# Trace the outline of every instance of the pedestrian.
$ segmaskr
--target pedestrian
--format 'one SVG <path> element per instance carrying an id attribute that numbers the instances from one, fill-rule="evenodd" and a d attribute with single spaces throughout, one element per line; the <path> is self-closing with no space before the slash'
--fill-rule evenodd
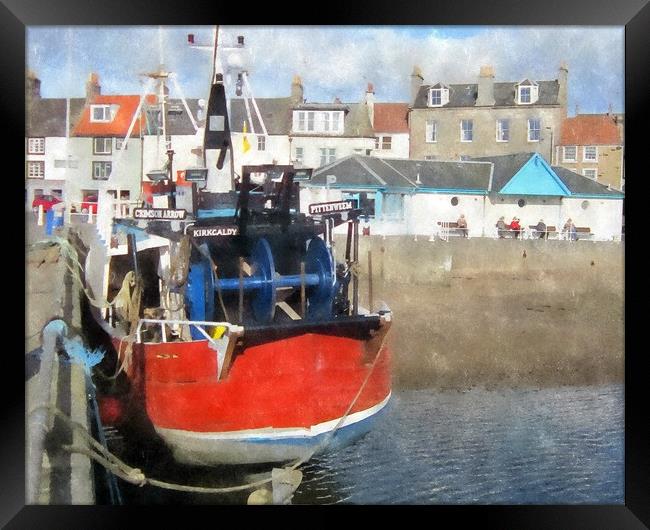
<path id="1" fill-rule="evenodd" d="M 504 238 L 505 233 L 506 229 L 506 225 L 504 220 L 504 216 L 501 216 L 497 222 L 495 226 L 496 226 L 499 239 L 500 238 Z"/>
<path id="2" fill-rule="evenodd" d="M 566 234 L 566 238 L 572 241 L 577 240 L 577 231 L 574 223 L 571 218 L 568 218 L 563 227 L 562 232 L 564 234 Z"/>
<path id="3" fill-rule="evenodd" d="M 460 217 L 457 222 L 457 227 L 461 232 L 463 235 L 463 237 L 467 238 L 468 236 L 468 226 L 464 214 L 461 214 Z"/>

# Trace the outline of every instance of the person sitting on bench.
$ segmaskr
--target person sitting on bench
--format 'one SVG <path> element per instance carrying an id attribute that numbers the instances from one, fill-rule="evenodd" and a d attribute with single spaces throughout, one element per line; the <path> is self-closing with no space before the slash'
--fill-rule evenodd
<path id="1" fill-rule="evenodd" d="M 540 239 L 548 239 L 548 236 L 547 227 L 543 220 L 541 218 L 535 228 L 536 233 Z"/>
<path id="2" fill-rule="evenodd" d="M 517 217 L 513 217 L 513 219 L 510 224 L 509 227 L 510 230 L 513 231 L 514 238 L 518 238 L 522 229 L 519 223 L 519 219 Z"/>
<path id="3" fill-rule="evenodd" d="M 463 237 L 467 238 L 468 236 L 468 231 L 467 222 L 463 213 L 462 215 L 461 213 L 460 217 L 457 222 L 457 229 L 462 233 Z"/>
<path id="4" fill-rule="evenodd" d="M 506 225 L 504 220 L 504 216 L 501 216 L 495 225 L 497 229 L 499 239 L 500 238 L 504 238 L 506 231 Z"/>

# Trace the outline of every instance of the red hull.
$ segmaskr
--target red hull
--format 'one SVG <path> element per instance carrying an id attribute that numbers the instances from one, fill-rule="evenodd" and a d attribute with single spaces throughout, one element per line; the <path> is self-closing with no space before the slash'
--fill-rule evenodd
<path id="1" fill-rule="evenodd" d="M 375 352 L 366 353 L 366 341 L 330 335 L 306 334 L 248 348 L 234 359 L 228 373 L 222 380 L 218 380 L 217 353 L 204 341 L 134 344 L 132 363 L 126 369 L 132 383 L 132 400 L 143 406 L 154 427 L 201 433 L 225 433 L 258 429 L 307 428 L 342 417 L 362 386 L 371 368 Z M 386 399 L 391 390 L 390 355 L 385 345 L 373 371 L 350 413 L 367 410 Z"/>

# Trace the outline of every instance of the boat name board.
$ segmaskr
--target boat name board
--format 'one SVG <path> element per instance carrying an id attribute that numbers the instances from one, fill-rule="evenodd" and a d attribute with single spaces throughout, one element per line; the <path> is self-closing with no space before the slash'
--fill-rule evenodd
<path id="1" fill-rule="evenodd" d="M 239 234 L 238 227 L 222 226 L 210 226 L 208 227 L 192 227 L 188 228 L 187 232 L 193 237 L 207 237 L 230 236 L 235 236 Z"/>
<path id="2" fill-rule="evenodd" d="M 185 219 L 186 214 L 186 210 L 182 209 L 151 208 L 150 208 L 138 208 L 133 210 L 133 217 L 137 219 L 153 219 L 174 220 Z"/>
<path id="3" fill-rule="evenodd" d="M 335 212 L 348 211 L 354 209 L 354 202 L 351 200 L 347 200 L 343 201 L 337 201 L 333 202 L 317 203 L 309 205 L 309 212 L 311 215 Z"/>

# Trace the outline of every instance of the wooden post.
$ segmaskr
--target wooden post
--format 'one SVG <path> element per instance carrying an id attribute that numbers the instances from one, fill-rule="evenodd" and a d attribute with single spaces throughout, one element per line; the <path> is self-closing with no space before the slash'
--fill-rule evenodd
<path id="1" fill-rule="evenodd" d="M 369 296 L 369 310 L 371 314 L 373 310 L 373 295 L 372 272 L 372 257 L 371 250 L 368 250 L 368 274 Z"/>
<path id="2" fill-rule="evenodd" d="M 44 222 L 44 209 L 42 204 L 39 204 L 38 209 L 38 213 L 37 222 L 38 226 L 43 226 Z"/>

